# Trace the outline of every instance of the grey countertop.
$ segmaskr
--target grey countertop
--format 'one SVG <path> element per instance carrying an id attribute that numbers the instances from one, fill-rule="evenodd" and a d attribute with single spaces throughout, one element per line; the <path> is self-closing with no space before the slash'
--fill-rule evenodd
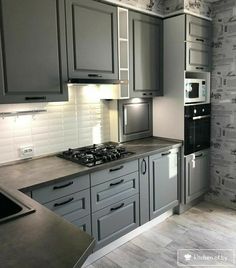
<path id="1" fill-rule="evenodd" d="M 0 185 L 4 187 L 10 194 L 27 205 L 35 209 L 34 213 L 27 215 L 11 221 L 0 224 L 0 235 L 1 239 L 0 248 L 0 266 L 6 267 L 23 267 L 27 268 L 48 267 L 66 268 L 75 267 L 80 267 L 87 257 L 92 252 L 95 242 L 93 238 L 73 225 L 19 191 L 18 190 L 28 191 L 36 187 L 49 184 L 53 182 L 73 177 L 90 173 L 126 162 L 181 146 L 183 142 L 174 140 L 160 139 L 155 137 L 124 143 L 128 150 L 136 153 L 128 157 L 102 165 L 90 168 L 82 166 L 60 158 L 53 156 L 23 162 L 17 164 L 0 167 Z"/>
<path id="2" fill-rule="evenodd" d="M 17 189 L 21 189 L 25 192 L 51 183 L 54 181 L 58 181 L 90 173 L 124 163 L 133 160 L 181 146 L 183 142 L 174 140 L 152 137 L 124 143 L 123 144 L 129 151 L 134 152 L 134 154 L 122 159 L 117 160 L 93 167 L 88 167 L 77 164 L 67 160 L 62 159 L 56 156 L 52 156 L 28 161 L 18 164 L 0 167 L 0 183 L 10 188 Z"/>

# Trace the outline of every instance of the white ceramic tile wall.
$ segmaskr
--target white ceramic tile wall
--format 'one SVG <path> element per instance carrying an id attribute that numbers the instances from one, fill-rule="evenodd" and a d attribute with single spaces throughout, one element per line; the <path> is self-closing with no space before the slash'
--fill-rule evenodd
<path id="1" fill-rule="evenodd" d="M 34 145 L 35 156 L 41 156 L 67 149 L 69 147 L 73 148 L 110 140 L 109 128 L 108 103 L 105 101 L 100 101 L 97 95 L 97 91 L 95 86 L 90 86 L 78 87 L 74 86 L 69 89 L 70 97 L 69 102 L 59 103 L 37 104 L 32 104 L 0 105 L 0 112 L 39 109 L 47 109 L 47 112 L 35 115 L 36 116 L 28 115 L 13 117 L 0 118 L 0 163 L 4 163 L 20 159 L 19 154 L 19 146 Z"/>

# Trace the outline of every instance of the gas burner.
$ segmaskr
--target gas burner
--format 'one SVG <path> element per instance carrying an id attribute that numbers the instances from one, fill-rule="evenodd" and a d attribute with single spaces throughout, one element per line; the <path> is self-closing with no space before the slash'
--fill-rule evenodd
<path id="1" fill-rule="evenodd" d="M 127 151 L 126 148 L 115 143 L 105 143 L 103 144 L 95 144 L 91 146 L 73 149 L 69 149 L 65 151 L 58 155 L 60 157 L 88 167 L 92 167 L 98 165 L 108 162 L 117 160 L 128 156 L 134 154 L 134 153 Z"/>

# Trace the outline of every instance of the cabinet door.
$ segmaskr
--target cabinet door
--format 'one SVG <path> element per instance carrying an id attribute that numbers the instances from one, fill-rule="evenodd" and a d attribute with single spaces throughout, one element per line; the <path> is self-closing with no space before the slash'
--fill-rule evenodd
<path id="1" fill-rule="evenodd" d="M 210 171 L 210 159 L 209 150 L 204 150 L 206 151 L 201 151 L 190 155 L 185 158 L 185 168 L 186 190 L 186 203 L 187 203 L 199 197 L 205 193 L 208 189 L 209 185 Z"/>
<path id="2" fill-rule="evenodd" d="M 65 12 L 63 0 L 20 0 L 20 4 L 18 0 L 0 0 L 1 10 L 0 35 L 0 103 L 35 102 L 67 100 L 67 72 L 65 26 Z"/>
<path id="3" fill-rule="evenodd" d="M 173 150 L 175 151 L 171 151 L 156 155 L 150 157 L 150 216 L 151 219 L 161 214 L 178 205 L 178 150 Z"/>
<path id="4" fill-rule="evenodd" d="M 186 44 L 186 71 L 192 71 L 205 72 L 203 71 L 210 72 L 211 70 L 211 50 L 209 46 L 204 45 L 196 43 L 192 43 L 188 42 Z"/>
<path id="5" fill-rule="evenodd" d="M 157 18 L 135 12 L 129 12 L 129 27 L 130 49 L 130 93 L 131 97 L 148 97 L 156 95 L 162 95 L 162 83 L 163 55 L 162 51 L 163 49 L 162 41 L 163 43 L 163 27 L 162 20 Z"/>
<path id="6" fill-rule="evenodd" d="M 116 203 L 104 209 L 97 212 L 92 215 L 92 227 L 93 235 L 96 239 L 97 244 L 95 248 L 98 249 L 113 241 L 118 238 L 136 228 L 139 226 L 139 196 L 135 195 L 118 203 Z"/>
<path id="7" fill-rule="evenodd" d="M 212 23 L 209 21 L 189 15 L 186 15 L 186 39 L 187 41 L 200 43 L 210 45 L 212 36 Z"/>
<path id="8" fill-rule="evenodd" d="M 118 54 L 117 11 L 116 7 L 90 0 L 68 0 L 66 3 L 67 25 L 68 54 L 69 74 L 69 78 L 94 79 L 118 79 Z"/>

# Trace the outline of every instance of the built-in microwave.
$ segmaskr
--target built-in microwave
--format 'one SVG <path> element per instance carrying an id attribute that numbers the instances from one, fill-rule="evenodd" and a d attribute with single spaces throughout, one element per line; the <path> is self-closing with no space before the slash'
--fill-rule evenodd
<path id="1" fill-rule="evenodd" d="M 185 79 L 185 104 L 202 103 L 206 103 L 207 101 L 207 84 L 205 79 Z"/>
<path id="2" fill-rule="evenodd" d="M 123 100 L 119 101 L 119 142 L 123 142 L 143 138 L 153 136 L 152 108 L 152 99 L 144 99 L 134 98 L 136 99 Z"/>

